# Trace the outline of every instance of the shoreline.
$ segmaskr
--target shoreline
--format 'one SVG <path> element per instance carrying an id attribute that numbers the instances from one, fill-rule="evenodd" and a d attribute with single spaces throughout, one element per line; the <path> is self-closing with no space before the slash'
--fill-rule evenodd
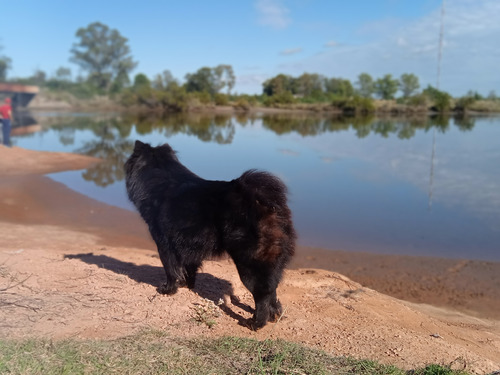
<path id="1" fill-rule="evenodd" d="M 318 269 L 340 273 L 364 286 L 393 297 L 414 303 L 422 303 L 455 310 L 477 317 L 500 319 L 500 262 L 401 255 L 389 255 L 361 252 L 351 252 L 298 246 L 297 252 L 290 265 L 289 269 Z M 103 246 L 124 246 L 154 251 L 155 247 L 143 222 L 135 212 L 101 203 L 74 191 L 44 175 L 51 172 L 85 168 L 97 162 L 94 158 L 71 154 L 32 151 L 14 147 L 10 149 L 0 145 L 0 222 L 27 225 L 52 225 L 99 236 Z"/>
<path id="2" fill-rule="evenodd" d="M 449 309 L 480 318 L 500 319 L 500 262 L 453 258 L 443 258 L 423 256 L 399 255 L 392 255 L 362 252 L 353 252 L 306 247 L 301 247 L 297 253 L 291 265 L 291 269 L 321 269 L 337 272 L 365 286 L 387 295 L 413 303 L 426 304 L 442 308 Z"/>

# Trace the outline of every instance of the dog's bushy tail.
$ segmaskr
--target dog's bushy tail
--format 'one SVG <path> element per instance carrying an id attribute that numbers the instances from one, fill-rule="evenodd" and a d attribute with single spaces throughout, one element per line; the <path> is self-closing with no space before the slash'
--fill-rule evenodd
<path id="1" fill-rule="evenodd" d="M 275 266 L 278 281 L 281 276 L 281 272 L 295 251 L 295 244 L 296 234 L 294 229 L 290 210 L 287 204 L 287 189 L 284 183 L 277 177 L 269 173 L 255 170 L 248 170 L 238 180 L 238 188 L 247 217 L 256 227 L 259 239 L 259 246 L 253 258 Z"/>
<path id="2" fill-rule="evenodd" d="M 272 210 L 287 208 L 286 201 L 287 203 L 287 196 L 288 190 L 284 183 L 277 177 L 269 173 L 252 169 L 245 172 L 238 180 L 238 182 L 243 190 L 252 195 L 259 204 Z"/>

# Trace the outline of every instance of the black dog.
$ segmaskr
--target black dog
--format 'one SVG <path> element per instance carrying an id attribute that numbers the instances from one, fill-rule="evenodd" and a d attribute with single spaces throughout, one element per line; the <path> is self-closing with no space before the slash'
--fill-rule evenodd
<path id="1" fill-rule="evenodd" d="M 294 253 L 296 236 L 287 202 L 287 189 L 280 179 L 268 173 L 252 170 L 246 172 L 240 177 L 231 181 L 213 181 L 200 178 L 180 163 L 175 153 L 168 144 L 156 147 L 136 141 L 134 151 L 125 164 L 127 194 L 149 227 L 150 232 L 157 246 L 167 279 L 160 291 L 166 294 L 175 294 L 179 285 L 186 285 L 190 289 L 194 288 L 196 273 L 204 259 L 216 257 L 228 252 L 234 262 L 243 283 L 253 295 L 256 306 L 251 328 L 259 329 L 269 321 L 274 321 L 283 311 L 275 293 L 284 269 Z"/>

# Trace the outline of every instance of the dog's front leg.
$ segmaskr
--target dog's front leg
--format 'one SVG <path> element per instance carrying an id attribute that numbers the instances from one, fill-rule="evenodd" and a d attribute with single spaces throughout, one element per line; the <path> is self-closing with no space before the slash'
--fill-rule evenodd
<path id="1" fill-rule="evenodd" d="M 159 246 L 158 249 L 159 255 L 165 271 L 166 277 L 166 282 L 156 289 L 159 293 L 164 294 L 171 295 L 176 293 L 178 289 L 178 285 L 177 281 L 182 274 L 180 265 L 179 265 L 174 252 L 170 249 L 166 249 Z"/>

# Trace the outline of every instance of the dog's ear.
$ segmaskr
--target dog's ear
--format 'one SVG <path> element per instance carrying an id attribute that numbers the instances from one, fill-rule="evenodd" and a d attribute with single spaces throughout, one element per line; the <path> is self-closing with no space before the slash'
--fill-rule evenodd
<path id="1" fill-rule="evenodd" d="M 146 148 L 148 148 L 149 145 L 140 141 L 141 140 L 136 140 L 135 143 L 134 147 L 134 151 L 138 151 L 142 150 Z"/>

